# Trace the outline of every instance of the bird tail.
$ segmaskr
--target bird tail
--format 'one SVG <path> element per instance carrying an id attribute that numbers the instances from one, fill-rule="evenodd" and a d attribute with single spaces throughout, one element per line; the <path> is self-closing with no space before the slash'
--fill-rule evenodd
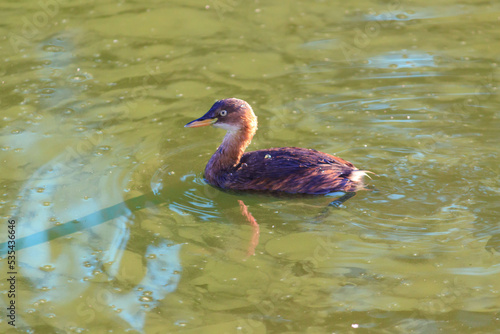
<path id="1" fill-rule="evenodd" d="M 362 182 L 362 178 L 365 176 L 366 176 L 371 179 L 371 178 L 368 174 L 368 173 L 376 175 L 378 175 L 370 171 L 366 170 L 353 170 L 349 175 L 347 178 L 352 181 L 355 182 Z"/>

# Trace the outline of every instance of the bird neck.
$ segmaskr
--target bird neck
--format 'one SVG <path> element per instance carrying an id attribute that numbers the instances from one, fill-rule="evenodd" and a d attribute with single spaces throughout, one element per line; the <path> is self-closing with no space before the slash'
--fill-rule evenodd
<path id="1" fill-rule="evenodd" d="M 246 127 L 233 131 L 227 131 L 222 143 L 218 148 L 209 161 L 205 170 L 205 177 L 209 182 L 220 186 L 220 174 L 228 171 L 239 163 L 241 158 L 252 139 L 256 131 L 256 126 L 254 127 Z"/>

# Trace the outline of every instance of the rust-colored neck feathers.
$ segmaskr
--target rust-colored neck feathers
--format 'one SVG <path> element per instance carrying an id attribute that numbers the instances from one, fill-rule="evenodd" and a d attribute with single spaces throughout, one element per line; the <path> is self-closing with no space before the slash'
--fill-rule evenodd
<path id="1" fill-rule="evenodd" d="M 242 156 L 249 145 L 257 129 L 257 120 L 252 111 L 248 114 L 242 115 L 239 120 L 238 124 L 235 124 L 234 128 L 228 130 L 224 138 L 222 143 L 218 148 L 209 161 L 205 169 L 205 178 L 211 183 L 217 184 L 221 187 L 223 181 L 223 177 L 228 171 L 239 163 Z"/>

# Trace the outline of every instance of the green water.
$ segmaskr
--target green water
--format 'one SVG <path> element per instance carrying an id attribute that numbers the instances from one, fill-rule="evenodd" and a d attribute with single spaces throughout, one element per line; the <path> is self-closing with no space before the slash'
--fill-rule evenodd
<path id="1" fill-rule="evenodd" d="M 495 333 L 500 329 L 499 97 L 500 5 L 495 1 L 274 1 L 213 0 L 120 2 L 36 0 L 0 3 L 0 187 L 1 243 L 7 242 L 7 220 L 16 219 L 16 328 L 8 324 L 4 308 L 10 304 L 6 247 L 2 244 L 0 266 L 0 333 Z M 205 184 L 201 173 L 224 134 L 215 128 L 185 129 L 182 125 L 204 114 L 216 99 L 238 97 L 251 103 L 259 119 L 259 130 L 249 149 L 297 145 L 335 154 L 377 174 L 369 183 L 371 190 L 360 192 L 337 209 L 325 209 L 333 197 L 290 198 L 224 193 Z"/>

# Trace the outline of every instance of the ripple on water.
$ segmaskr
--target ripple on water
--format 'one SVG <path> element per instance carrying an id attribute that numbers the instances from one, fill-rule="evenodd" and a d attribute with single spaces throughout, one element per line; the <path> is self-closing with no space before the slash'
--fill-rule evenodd
<path id="1" fill-rule="evenodd" d="M 382 23 L 388 21 L 408 21 L 422 19 L 430 19 L 444 17 L 458 16 L 468 12 L 464 6 L 448 6 L 445 8 L 434 7 L 420 8 L 413 6 L 409 9 L 405 8 L 406 6 L 399 2 L 395 2 L 387 7 L 388 10 L 383 11 L 379 14 L 372 13 L 363 15 L 362 19 L 368 21 L 374 21 Z M 474 10 L 471 6 L 468 10 Z"/>
<path id="2" fill-rule="evenodd" d="M 383 68 L 408 69 L 422 67 L 434 67 L 438 66 L 435 60 L 435 56 L 428 52 L 409 51 L 405 52 L 389 52 L 384 54 L 380 54 L 369 58 L 366 67 Z M 425 71 L 425 73 L 415 73 L 418 75 L 434 76 L 439 75 L 438 72 L 433 72 Z M 413 76 L 412 72 L 401 73 L 399 74 L 409 77 Z M 385 75 L 390 75 L 389 73 L 385 73 Z M 393 73 L 397 75 L 398 73 Z"/>

